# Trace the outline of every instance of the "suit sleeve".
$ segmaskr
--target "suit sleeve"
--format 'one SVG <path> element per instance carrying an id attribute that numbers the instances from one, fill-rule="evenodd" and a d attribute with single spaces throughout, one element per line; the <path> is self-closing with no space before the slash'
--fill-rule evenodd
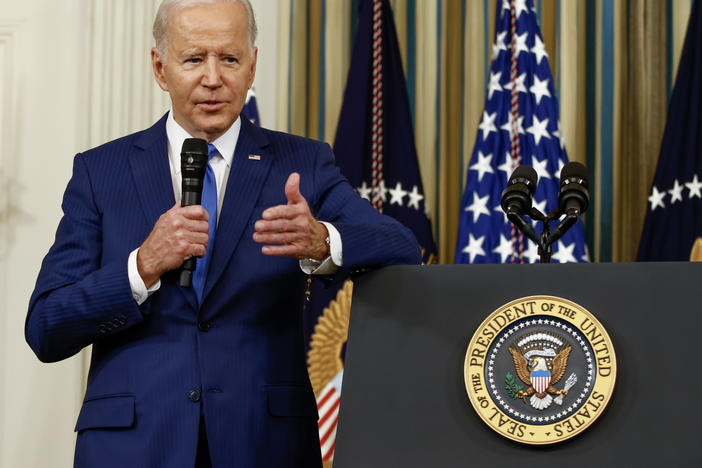
<path id="1" fill-rule="evenodd" d="M 396 264 L 421 264 L 421 255 L 420 248 L 412 232 L 393 218 L 381 214 L 366 200 L 360 197 L 343 176 L 335 164 L 333 154 L 328 144 L 323 144 L 318 151 L 314 183 L 315 191 L 314 207 L 317 218 L 321 221 L 331 222 L 341 235 L 343 254 L 343 269 L 346 273 Z"/>
<path id="2" fill-rule="evenodd" d="M 67 187 L 62 204 L 63 214 L 56 233 L 55 242 L 44 259 L 30 303 L 25 326 L 25 338 L 39 359 L 45 362 L 54 362 L 71 356 L 98 339 L 106 337 L 142 320 L 142 313 L 132 296 L 127 273 L 127 258 L 103 265 L 101 261 L 102 245 L 101 216 L 94 199 L 91 182 L 84 158 L 79 153 L 74 160 L 73 175 Z"/>

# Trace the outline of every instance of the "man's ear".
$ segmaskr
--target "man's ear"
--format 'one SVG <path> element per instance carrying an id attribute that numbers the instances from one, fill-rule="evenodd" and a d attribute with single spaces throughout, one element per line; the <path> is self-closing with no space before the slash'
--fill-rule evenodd
<path id="1" fill-rule="evenodd" d="M 254 46 L 253 51 L 253 59 L 251 64 L 250 75 L 248 86 L 249 90 L 253 85 L 255 77 L 256 72 L 257 56 L 258 48 Z"/>
<path id="2" fill-rule="evenodd" d="M 160 88 L 168 93 L 168 86 L 167 82 L 165 78 L 164 69 L 164 60 L 160 53 L 158 49 L 154 47 L 151 50 L 151 54 L 152 66 L 155 78 Z"/>

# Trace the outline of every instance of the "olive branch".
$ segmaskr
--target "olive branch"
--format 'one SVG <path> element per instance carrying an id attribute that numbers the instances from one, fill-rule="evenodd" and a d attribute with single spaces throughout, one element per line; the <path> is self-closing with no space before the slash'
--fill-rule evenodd
<path id="1" fill-rule="evenodd" d="M 513 374 L 507 372 L 505 379 L 505 388 L 508 394 L 512 398 L 518 398 L 518 393 L 524 388 L 518 384 Z"/>

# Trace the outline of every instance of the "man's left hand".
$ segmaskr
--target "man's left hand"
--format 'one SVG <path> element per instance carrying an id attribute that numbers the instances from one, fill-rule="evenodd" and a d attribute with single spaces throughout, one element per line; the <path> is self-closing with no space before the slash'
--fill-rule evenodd
<path id="1" fill-rule="evenodd" d="M 288 201 L 287 205 L 279 205 L 266 209 L 262 214 L 262 219 L 255 223 L 254 241 L 263 244 L 262 253 L 266 255 L 289 257 L 300 259 L 312 259 L 320 261 L 326 258 L 329 254 L 329 247 L 326 241 L 328 234 L 327 228 L 313 217 L 306 200 L 299 191 L 300 177 L 299 173 L 291 173 L 285 185 L 285 193 Z"/>

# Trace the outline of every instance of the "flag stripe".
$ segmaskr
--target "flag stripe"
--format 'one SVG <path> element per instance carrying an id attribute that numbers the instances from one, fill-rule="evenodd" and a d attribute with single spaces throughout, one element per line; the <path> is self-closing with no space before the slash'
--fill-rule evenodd
<path id="1" fill-rule="evenodd" d="M 325 461 L 329 461 L 333 459 L 335 447 L 337 427 L 336 424 L 332 433 L 323 446 L 321 446 L 322 458 Z"/>
<path id="2" fill-rule="evenodd" d="M 331 445 L 327 452 L 323 457 L 323 461 L 329 461 L 333 458 L 330 458 L 333 456 L 335 448 L 335 443 L 336 439 L 334 436 L 334 441 Z"/>
<path id="3" fill-rule="evenodd" d="M 318 430 L 320 438 L 322 444 L 326 438 L 331 430 L 335 428 L 338 418 L 338 404 L 336 409 L 328 413 L 329 417 L 325 420 L 323 424 L 318 425 Z"/>
<path id="4" fill-rule="evenodd" d="M 325 411 L 323 413 L 320 417 L 318 424 L 320 427 L 332 416 L 333 412 L 337 410 L 340 404 L 340 399 L 337 394 L 335 399 L 331 401 L 330 407 Z"/>
<path id="5" fill-rule="evenodd" d="M 318 408 L 319 408 L 323 407 L 326 402 L 335 394 L 335 390 L 333 386 L 330 386 L 321 394 L 317 404 Z"/>
<path id="6" fill-rule="evenodd" d="M 331 424 L 329 426 L 327 430 L 323 434 L 320 430 L 320 443 L 323 447 L 334 432 L 335 433 L 338 421 L 338 411 L 333 418 L 334 419 L 330 419 Z"/>

